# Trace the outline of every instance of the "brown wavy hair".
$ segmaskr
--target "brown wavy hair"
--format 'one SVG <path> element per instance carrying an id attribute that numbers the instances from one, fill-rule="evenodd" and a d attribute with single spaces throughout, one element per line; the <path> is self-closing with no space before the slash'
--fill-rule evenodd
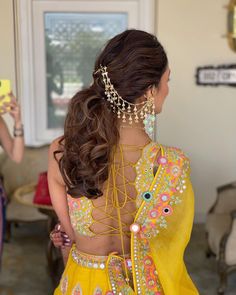
<path id="1" fill-rule="evenodd" d="M 59 148 L 54 155 L 58 160 L 60 171 L 71 196 L 77 198 L 83 196 L 90 198 L 96 198 L 102 195 L 102 185 L 108 178 L 109 167 L 112 160 L 112 151 L 119 141 L 119 129 L 117 115 L 110 109 L 110 104 L 106 99 L 104 92 L 104 86 L 101 74 L 95 71 L 102 65 L 107 67 L 108 74 L 111 81 L 119 95 L 128 101 L 133 103 L 139 98 L 144 95 L 148 88 L 153 85 L 157 86 L 161 78 L 167 67 L 168 61 L 165 51 L 155 36 L 146 32 L 132 29 L 133 30 L 127 30 L 111 39 L 96 60 L 93 76 L 93 82 L 91 86 L 77 93 L 71 100 L 65 122 L 64 131 L 64 135 L 59 142 Z M 59 158 L 55 155 L 62 153 Z"/>

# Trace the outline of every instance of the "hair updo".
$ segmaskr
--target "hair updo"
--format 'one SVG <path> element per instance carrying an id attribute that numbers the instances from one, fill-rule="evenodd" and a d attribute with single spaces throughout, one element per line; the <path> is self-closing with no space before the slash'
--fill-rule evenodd
<path id="1" fill-rule="evenodd" d="M 107 180 L 113 147 L 119 142 L 119 133 L 117 117 L 112 111 L 110 107 L 110 103 L 106 100 L 104 92 L 105 91 L 101 73 L 97 70 L 101 65 L 106 67 L 111 81 L 114 87 L 121 97 L 130 102 L 135 104 L 136 99 L 144 95 L 148 87 L 159 84 L 161 78 L 167 67 L 168 62 L 166 54 L 162 46 L 155 36 L 146 32 L 132 29 L 133 30 L 127 30 L 111 39 L 96 60 L 93 76 L 94 80 L 90 87 L 76 93 L 70 102 L 67 116 L 65 121 L 64 134 L 60 141 L 60 149 L 53 155 L 62 154 L 58 161 L 60 170 L 70 195 L 76 198 L 84 196 L 91 198 L 96 198 L 102 195 L 101 186 Z"/>

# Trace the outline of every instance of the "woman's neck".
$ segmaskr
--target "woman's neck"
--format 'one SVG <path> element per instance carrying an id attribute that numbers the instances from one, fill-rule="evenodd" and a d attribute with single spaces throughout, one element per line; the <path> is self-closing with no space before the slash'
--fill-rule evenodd
<path id="1" fill-rule="evenodd" d="M 128 125 L 130 124 L 121 123 L 120 126 L 119 130 L 120 132 L 120 138 L 119 142 L 120 144 L 135 145 L 144 145 L 148 143 L 151 139 L 146 133 L 144 129 L 143 124 L 136 124 Z"/>

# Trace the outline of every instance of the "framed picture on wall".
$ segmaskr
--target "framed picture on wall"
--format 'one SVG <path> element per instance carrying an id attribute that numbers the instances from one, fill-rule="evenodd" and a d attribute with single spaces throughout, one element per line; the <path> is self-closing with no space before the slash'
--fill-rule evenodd
<path id="1" fill-rule="evenodd" d="M 155 0 L 134 0 L 130 1 L 124 0 L 112 0 L 108 1 L 92 0 L 83 1 L 79 0 L 14 0 L 16 20 L 17 60 L 17 82 L 19 91 L 18 95 L 21 99 L 25 129 L 26 144 L 32 146 L 42 145 L 50 142 L 63 133 L 63 127 L 68 103 L 76 92 L 89 85 L 92 81 L 92 73 L 95 60 L 104 44 L 112 37 L 128 28 L 139 28 L 154 33 Z"/>
<path id="2" fill-rule="evenodd" d="M 199 67 L 197 68 L 196 77 L 196 83 L 197 85 L 206 86 L 218 86 L 222 85 L 227 86 L 236 87 L 236 64 L 231 64 L 229 65 L 221 65 L 216 67 L 212 66 Z"/>

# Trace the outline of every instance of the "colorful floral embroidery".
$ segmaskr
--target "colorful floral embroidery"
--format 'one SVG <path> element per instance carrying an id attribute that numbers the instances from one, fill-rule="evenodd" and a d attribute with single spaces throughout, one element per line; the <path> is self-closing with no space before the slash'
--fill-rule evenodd
<path id="1" fill-rule="evenodd" d="M 161 284 L 157 284 L 158 280 L 157 272 L 155 266 L 155 265 L 151 256 L 147 255 L 143 260 L 143 266 L 144 276 L 146 280 L 146 283 L 147 289 L 157 292 L 161 292 L 160 285 Z"/>
<path id="2" fill-rule="evenodd" d="M 153 163 L 147 163 L 145 159 L 151 159 L 155 161 L 156 157 L 153 153 L 153 150 L 159 150 L 159 146 L 157 143 L 155 149 L 154 146 L 149 147 L 145 152 L 145 157 L 142 157 L 137 165 L 137 177 L 140 180 L 136 183 L 139 194 L 138 203 L 140 208 L 135 220 L 136 223 L 142 225 L 141 236 L 143 237 L 150 238 L 158 234 L 161 228 L 167 228 L 167 217 L 173 214 L 174 210 L 173 206 L 182 202 L 180 196 L 186 188 L 186 179 L 189 168 L 189 162 L 188 160 L 181 150 L 174 148 L 162 147 L 162 155 L 156 160 L 160 166 L 155 177 L 146 168 L 146 175 L 144 172 L 145 167 L 148 165 L 153 168 Z M 148 193 L 152 196 L 147 199 L 144 195 Z M 154 179 L 155 179 L 155 183 L 150 187 Z"/>
<path id="3" fill-rule="evenodd" d="M 68 283 L 68 277 L 66 276 L 67 277 L 62 277 L 61 282 L 60 288 L 63 295 L 65 295 L 67 293 Z"/>
<path id="4" fill-rule="evenodd" d="M 186 181 L 189 171 L 189 162 L 181 150 L 174 148 L 164 147 L 152 142 L 144 148 L 142 156 L 136 165 L 137 176 L 135 182 L 138 195 L 136 201 L 137 213 L 133 223 L 130 228 L 132 233 L 132 262 L 135 291 L 137 294 L 158 295 L 163 295 L 162 287 L 159 281 L 155 265 L 150 253 L 149 242 L 150 238 L 157 236 L 163 230 L 168 227 L 168 222 L 175 211 L 175 206 L 182 203 L 181 196 L 186 188 Z M 72 225 L 78 232 L 88 236 L 95 235 L 89 229 L 93 222 L 92 213 L 92 202 L 86 198 L 74 199 L 68 196 L 68 201 Z M 108 272 L 112 290 L 110 294 L 122 292 L 122 295 L 133 294 L 133 290 L 125 280 L 123 265 L 123 261 L 116 256 L 112 256 L 108 265 Z M 155 176 L 153 174 L 153 168 L 159 164 L 158 170 Z M 73 289 L 77 292 L 72 295 L 82 294 L 80 289 Z M 157 158 L 157 154 L 161 147 L 162 155 Z M 130 280 L 132 280 L 132 276 L 130 271 Z"/>
<path id="5" fill-rule="evenodd" d="M 159 165 L 166 165 L 168 162 L 167 158 L 163 156 L 159 156 L 161 157 L 158 157 L 157 161 Z"/>
<path id="6" fill-rule="evenodd" d="M 161 145 L 162 155 L 157 160 L 159 167 L 156 175 L 154 178 L 152 171 L 155 164 L 156 154 L 152 152 L 159 150 L 159 144 L 153 144 L 144 151 L 144 155 L 136 165 L 137 175 L 136 187 L 139 194 L 137 201 L 138 212 L 134 221 L 135 224 L 140 225 L 140 231 L 132 233 L 131 240 L 132 238 L 133 252 L 132 256 L 134 263 L 134 277 L 136 290 L 137 294 L 162 295 L 163 291 L 160 283 L 154 262 L 149 252 L 149 242 L 150 238 L 158 235 L 162 229 L 167 228 L 169 218 L 174 214 L 174 206 L 182 202 L 181 195 L 186 188 L 186 180 L 189 170 L 189 162 L 181 150 L 175 148 L 163 147 Z M 143 194 L 148 193 L 152 194 L 152 198 L 145 198 Z M 149 164 L 149 170 L 147 167 Z"/>
<path id="7" fill-rule="evenodd" d="M 149 190 L 150 185 L 150 181 L 152 181 L 154 177 L 153 172 L 154 164 L 155 158 L 156 160 L 157 153 L 160 149 L 159 145 L 155 143 L 151 143 L 145 147 L 143 151 L 143 154 L 139 161 L 137 162 L 136 166 L 136 170 L 137 176 L 135 181 L 136 185 L 137 192 L 136 207 L 138 208 L 140 207 L 143 200 L 143 193 L 148 192 Z"/>
<path id="8" fill-rule="evenodd" d="M 131 285 L 126 282 L 124 275 L 124 260 L 116 256 L 111 256 L 108 263 L 108 270 L 109 278 L 113 294 L 118 294 L 127 295 L 134 294 L 133 289 L 129 286 Z M 129 279 L 132 283 L 132 277 L 131 268 L 128 268 L 129 272 Z"/>
<path id="9" fill-rule="evenodd" d="M 166 202 L 170 199 L 170 195 L 165 193 L 160 195 L 160 199 L 162 202 Z"/>
<path id="10" fill-rule="evenodd" d="M 82 295 L 82 290 L 80 284 L 77 284 L 74 288 L 72 292 L 72 295 Z"/>
<path id="11" fill-rule="evenodd" d="M 164 295 L 161 284 L 160 284 L 158 276 L 154 262 L 150 254 L 149 243 L 148 239 L 142 239 L 140 243 L 140 236 L 141 232 L 133 236 L 133 248 L 134 270 L 134 275 L 136 291 L 138 295 L 146 294 L 147 295 L 154 295 L 158 294 L 160 295 Z"/>
<path id="12" fill-rule="evenodd" d="M 100 287 L 96 287 L 95 291 L 94 291 L 93 295 L 102 295 L 102 289 Z"/>
<path id="13" fill-rule="evenodd" d="M 78 199 L 71 198 L 68 194 L 67 198 L 71 223 L 73 227 L 76 231 L 82 235 L 91 236 L 89 237 L 94 236 L 94 232 L 90 231 L 90 226 L 91 226 L 93 222 L 92 213 L 92 205 L 91 200 L 85 197 L 82 197 Z"/>

